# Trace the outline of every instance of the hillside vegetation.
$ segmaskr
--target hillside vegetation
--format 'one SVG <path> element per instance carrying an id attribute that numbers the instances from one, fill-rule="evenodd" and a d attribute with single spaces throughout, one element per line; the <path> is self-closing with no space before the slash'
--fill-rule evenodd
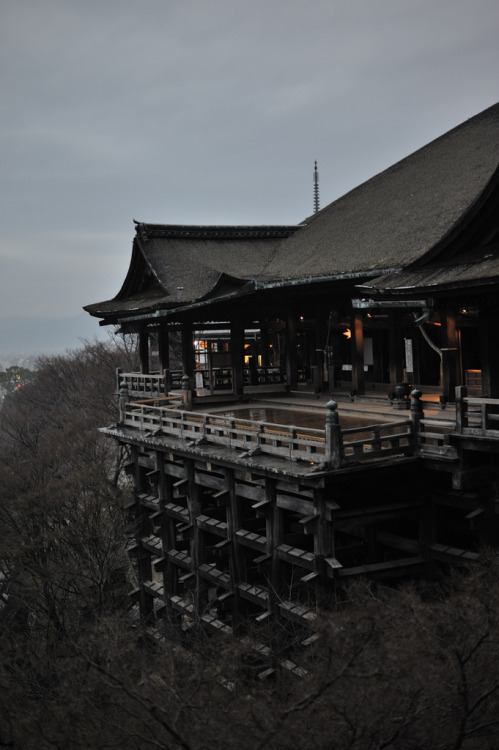
<path id="1" fill-rule="evenodd" d="M 499 744 L 499 565 L 496 551 L 484 551 L 481 564 L 463 573 L 392 592 L 361 580 L 317 618 L 317 641 L 285 654 L 303 666 L 302 678 L 277 670 L 264 679 L 257 678 L 251 642 L 206 635 L 201 627 L 184 633 L 168 622 L 157 638 L 132 619 L 128 596 L 134 577 L 125 552 L 130 531 L 123 508 L 129 491 L 120 471 L 127 456 L 96 429 L 116 420 L 115 367 L 131 368 L 127 352 L 116 343 L 97 343 L 63 356 L 40 358 L 34 379 L 5 398 L 0 418 L 0 748 L 122 748 L 288 750 L 303 746 L 321 750 L 422 750 L 494 750 Z"/>

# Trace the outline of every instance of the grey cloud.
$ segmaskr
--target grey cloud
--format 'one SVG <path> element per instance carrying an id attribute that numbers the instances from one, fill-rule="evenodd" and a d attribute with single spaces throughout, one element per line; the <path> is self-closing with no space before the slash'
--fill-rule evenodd
<path id="1" fill-rule="evenodd" d="M 140 0 L 21 0 L 3 5 L 0 32 L 0 141 L 1 281 L 0 316 L 21 301 L 27 312 L 78 314 L 74 307 L 116 294 L 127 267 L 134 219 L 177 223 L 297 223 L 312 212 L 312 174 L 314 158 L 319 161 L 322 206 L 445 131 L 497 101 L 499 56 L 496 42 L 499 14 L 496 0 L 417 0 L 353 0 L 346 2 L 287 0 Z M 23 267 L 11 263 L 22 247 Z M 18 286 L 16 276 L 22 269 L 25 283 Z"/>

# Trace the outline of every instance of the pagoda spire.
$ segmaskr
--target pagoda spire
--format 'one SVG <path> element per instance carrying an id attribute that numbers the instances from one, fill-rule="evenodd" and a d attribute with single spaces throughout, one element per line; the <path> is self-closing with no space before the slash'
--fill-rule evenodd
<path id="1" fill-rule="evenodd" d="M 314 213 L 318 212 L 320 207 L 319 202 L 319 176 L 317 166 L 317 161 L 315 161 L 314 174 Z"/>

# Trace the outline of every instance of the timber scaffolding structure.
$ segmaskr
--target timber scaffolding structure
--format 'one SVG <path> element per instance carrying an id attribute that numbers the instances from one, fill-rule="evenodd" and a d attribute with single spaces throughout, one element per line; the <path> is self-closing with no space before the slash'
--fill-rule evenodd
<path id="1" fill-rule="evenodd" d="M 146 623 L 176 622 L 184 628 L 202 624 L 224 634 L 245 633 L 249 623 L 262 639 L 255 641 L 262 672 L 276 663 L 268 633 L 276 625 L 281 634 L 287 622 L 304 645 L 310 643 L 318 610 L 335 601 L 346 582 L 361 575 L 385 581 L 430 575 L 435 564 L 468 565 L 478 560 L 480 543 L 490 543 L 497 527 L 499 502 L 495 488 L 499 479 L 495 466 L 499 443 L 499 400 L 470 397 L 463 386 L 457 390 L 455 419 L 426 419 L 417 388 L 396 407 L 411 408 L 407 418 L 386 418 L 374 424 L 342 429 L 338 416 L 338 403 L 332 399 L 326 404 L 323 429 L 274 424 L 192 409 L 188 388 L 167 397 L 133 400 L 124 378 L 120 390 L 120 421 L 101 431 L 130 447 L 129 473 L 133 476 L 135 493 L 131 510 L 137 532 L 131 550 L 136 562 L 138 586 L 133 596 Z M 299 674 L 301 668 L 285 657 L 282 665 Z"/>

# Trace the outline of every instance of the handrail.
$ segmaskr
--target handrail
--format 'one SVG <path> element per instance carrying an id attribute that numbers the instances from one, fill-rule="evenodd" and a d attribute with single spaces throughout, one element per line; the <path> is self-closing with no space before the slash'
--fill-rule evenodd
<path id="1" fill-rule="evenodd" d="M 167 395 L 170 390 L 180 390 L 183 376 L 182 369 L 166 370 L 162 373 L 156 372 L 147 373 L 135 372 L 123 372 L 118 367 L 117 374 L 117 388 L 127 387 L 130 394 L 145 396 Z M 202 374 L 203 388 L 209 392 L 225 391 L 232 392 L 233 386 L 233 371 L 231 367 L 198 368 L 194 374 Z M 281 367 L 269 366 L 262 366 L 252 370 L 248 367 L 244 367 L 244 385 L 249 386 L 275 384 L 283 383 L 285 378 Z"/>
<path id="2" fill-rule="evenodd" d="M 190 444 L 210 443 L 240 450 L 247 455 L 256 455 L 260 453 L 285 457 L 293 461 L 302 460 L 312 461 L 316 454 L 323 455 L 325 443 L 323 430 L 261 422 L 198 412 L 185 411 L 174 407 L 166 407 L 134 402 L 129 402 L 125 407 L 123 425 L 152 433 L 172 436 L 186 441 Z"/>
<path id="3" fill-rule="evenodd" d="M 421 403 L 421 392 L 414 390 L 411 394 L 411 415 L 409 419 L 342 429 L 339 423 L 336 402 L 330 401 L 327 406 L 324 430 L 271 423 L 192 411 L 184 399 L 159 396 L 130 402 L 126 385 L 120 391 L 120 425 L 155 435 L 172 436 L 191 445 L 205 443 L 224 446 L 239 451 L 241 456 L 271 455 L 293 461 L 306 461 L 316 468 L 335 469 L 392 455 L 410 455 L 448 460 L 457 458 L 457 448 L 452 438 L 460 435 L 499 440 L 499 399 L 487 397 L 468 397 L 465 386 L 456 388 L 456 421 L 445 423 L 425 418 Z"/>
<path id="4" fill-rule="evenodd" d="M 456 432 L 465 435 L 487 437 L 498 439 L 499 435 L 499 399 L 487 397 L 469 397 L 467 388 L 464 386 L 459 386 L 456 390 Z"/>
<path id="5" fill-rule="evenodd" d="M 391 455 L 411 452 L 414 444 L 413 423 L 411 419 L 407 419 L 383 423 L 379 423 L 358 427 L 342 429 L 341 433 L 343 448 L 344 463 L 353 461 L 370 460 Z M 352 437 L 356 435 L 360 436 L 355 439 L 345 440 L 345 437 Z M 367 433 L 367 437 L 362 436 Z"/>
<path id="6" fill-rule="evenodd" d="M 163 437 L 169 436 L 185 442 L 188 447 L 204 444 L 219 445 L 239 451 L 240 458 L 264 454 L 295 461 L 304 461 L 322 468 L 338 468 L 363 460 L 371 460 L 410 452 L 414 443 L 413 422 L 409 419 L 342 430 L 339 424 L 326 424 L 326 430 L 243 419 L 236 417 L 188 411 L 172 406 L 161 406 L 148 402 L 130 402 L 122 405 L 121 425 L 142 431 L 148 436 Z M 336 417 L 336 403 L 331 401 L 328 405 L 328 418 L 332 415 Z"/>

